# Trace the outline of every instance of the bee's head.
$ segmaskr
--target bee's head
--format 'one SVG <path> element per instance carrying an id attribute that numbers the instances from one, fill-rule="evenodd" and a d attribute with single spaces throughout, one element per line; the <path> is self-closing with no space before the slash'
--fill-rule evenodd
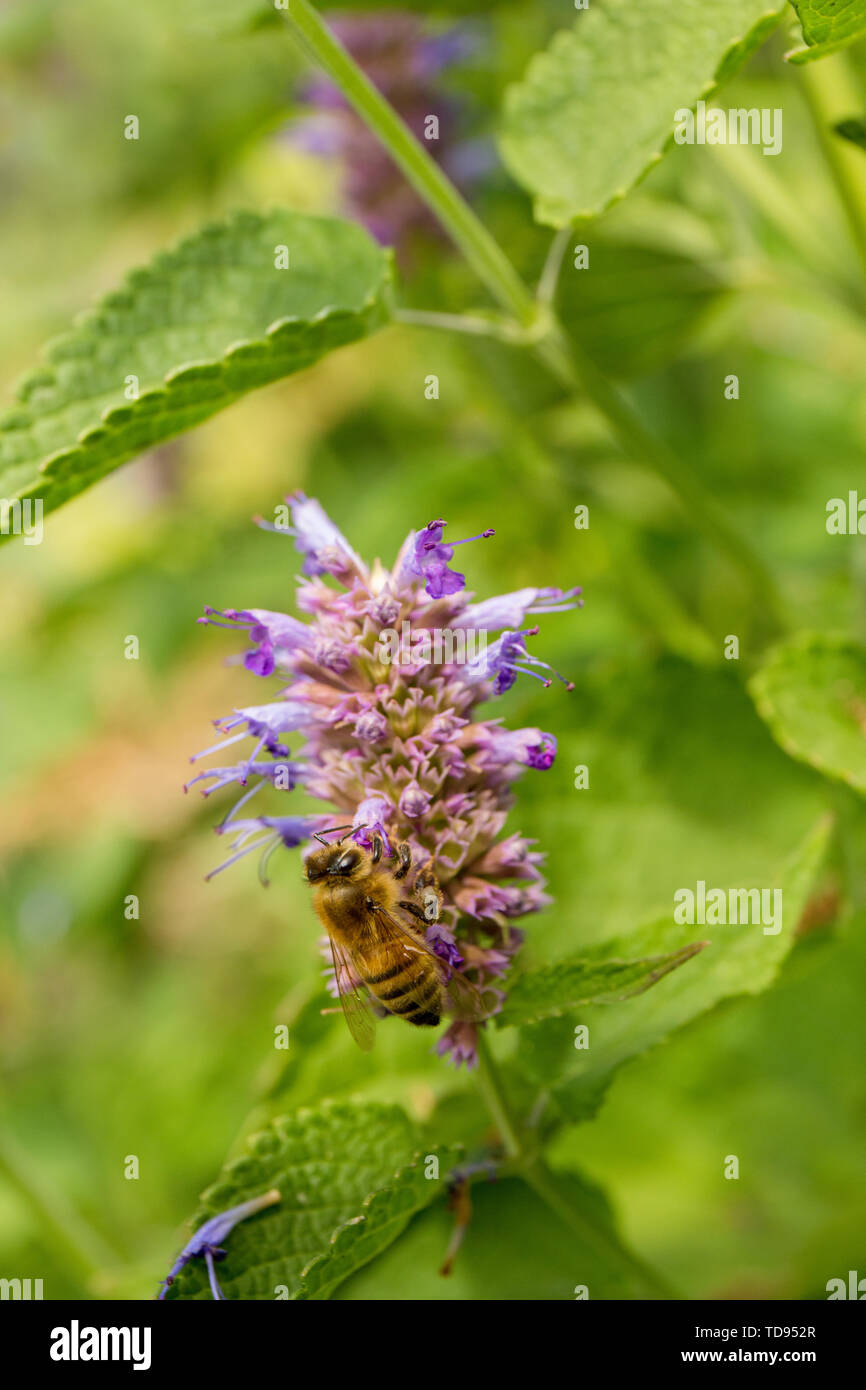
<path id="1" fill-rule="evenodd" d="M 305 861 L 306 880 L 313 882 L 329 879 L 350 879 L 364 862 L 364 852 L 357 846 L 351 843 L 330 845 L 312 852 Z"/>

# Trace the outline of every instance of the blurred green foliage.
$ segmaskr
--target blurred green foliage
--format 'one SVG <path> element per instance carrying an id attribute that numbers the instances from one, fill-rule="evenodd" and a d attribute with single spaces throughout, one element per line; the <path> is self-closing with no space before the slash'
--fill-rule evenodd
<path id="1" fill-rule="evenodd" d="M 43 1277 L 47 1297 L 149 1297 L 182 1241 L 180 1225 L 238 1137 L 263 1119 L 332 1097 L 400 1103 L 441 1144 L 467 1139 L 469 1078 L 449 1071 L 410 1030 L 383 1027 L 375 1054 L 356 1053 L 339 1020 L 322 1018 L 317 933 L 295 855 L 284 856 L 263 892 L 249 862 L 205 885 L 220 850 L 210 830 L 220 811 L 181 791 L 188 755 L 211 741 L 210 720 L 249 700 L 252 678 L 223 662 L 233 645 L 194 623 L 203 606 L 290 605 L 295 552 L 248 522 L 297 485 L 316 495 L 361 552 L 390 559 L 409 528 L 441 514 L 460 535 L 494 525 L 498 538 L 466 559 L 470 586 L 481 596 L 530 584 L 585 585 L 585 611 L 545 621 L 542 653 L 577 683 L 571 697 L 526 683 L 502 701 L 508 722 L 541 724 L 561 741 L 553 770 L 526 778 L 512 822 L 546 849 L 554 907 L 530 923 L 526 960 L 551 961 L 665 913 L 683 883 L 765 884 L 828 805 L 838 817 L 834 860 L 799 943 L 769 993 L 723 1007 L 622 1071 L 595 1123 L 559 1131 L 554 1161 L 604 1186 L 627 1239 L 676 1286 L 694 1297 L 821 1298 L 826 1280 L 866 1261 L 864 1015 L 866 980 L 866 819 L 856 793 L 787 758 L 757 715 L 742 680 L 760 658 L 767 617 L 662 483 L 616 447 L 591 407 L 567 395 L 517 348 L 397 327 L 245 400 L 194 433 L 141 458 L 49 519 L 44 545 L 1 550 L 0 1048 L 2 1053 L 0 1272 Z M 590 234 L 592 271 L 564 270 L 559 308 L 597 362 L 630 385 L 644 415 L 675 445 L 777 576 L 795 625 L 866 636 L 863 543 L 825 532 L 825 504 L 862 478 L 866 438 L 864 297 L 856 255 L 797 73 L 780 62 L 781 37 L 730 88 L 732 105 L 784 107 L 784 153 L 679 148 Z M 0 294 L 0 374 L 9 384 L 72 314 L 174 238 L 234 206 L 340 210 L 335 169 L 293 148 L 282 129 L 297 106 L 300 62 L 282 29 L 235 38 L 187 29 L 179 5 L 25 0 L 0 10 Z M 476 1189 L 475 1218 L 450 1282 L 437 1276 L 450 1224 L 441 1203 L 415 1219 L 406 1237 L 341 1288 L 341 1298 L 568 1298 L 581 1270 L 558 1224 L 518 1182 Z M 525 62 L 528 27 L 546 42 L 556 7 L 507 2 L 482 16 L 483 45 L 449 81 L 470 83 L 489 113 Z M 527 279 L 541 272 L 549 236 L 530 222 L 527 197 L 494 170 L 476 204 Z M 458 312 L 482 296 L 448 247 L 431 241 L 416 249 L 404 301 Z M 271 1044 L 279 1020 L 300 1040 L 280 1071 Z M 131 109 L 147 123 L 147 140 L 124 142 L 121 122 Z M 726 1154 L 740 1155 L 741 1181 L 723 1181 Z M 740 663 L 722 660 L 725 636 L 740 636 Z M 590 530 L 574 530 L 574 506 L 590 505 Z M 82 1257 L 79 1220 L 92 1227 L 92 1259 Z M 140 661 L 123 660 L 126 635 L 139 636 Z M 440 400 L 424 400 L 427 374 L 440 376 Z M 575 765 L 589 765 L 589 790 L 573 788 Z M 123 1179 L 128 1154 L 140 1156 L 141 1178 Z M 736 403 L 722 393 L 729 372 L 741 379 Z M 124 916 L 127 895 L 139 896 L 140 918 Z M 862 83 L 863 54 L 848 59 Z"/>

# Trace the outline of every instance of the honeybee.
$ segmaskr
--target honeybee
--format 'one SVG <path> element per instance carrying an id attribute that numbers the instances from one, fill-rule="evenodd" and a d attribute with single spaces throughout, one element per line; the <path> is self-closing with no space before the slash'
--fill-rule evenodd
<path id="1" fill-rule="evenodd" d="M 439 918 L 443 898 L 430 862 L 414 876 L 410 891 L 405 886 L 412 867 L 412 852 L 406 843 L 397 844 L 394 859 L 385 858 L 382 836 L 372 835 L 370 851 L 344 839 L 331 843 L 316 835 L 323 848 L 312 851 L 305 862 L 306 878 L 313 887 L 313 906 L 329 937 L 341 1008 L 355 1042 L 365 1051 L 372 1047 L 375 1033 L 374 1005 L 419 1027 L 439 1024 L 445 1004 L 445 973 L 447 968 L 426 942 L 425 929 Z M 325 833 L 355 828 L 338 825 Z M 474 987 L 461 979 L 461 986 L 471 993 Z"/>

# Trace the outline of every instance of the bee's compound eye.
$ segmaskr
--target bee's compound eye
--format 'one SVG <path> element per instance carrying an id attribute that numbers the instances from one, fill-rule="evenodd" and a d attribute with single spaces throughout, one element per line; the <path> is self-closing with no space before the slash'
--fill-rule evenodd
<path id="1" fill-rule="evenodd" d="M 350 850 L 343 854 L 334 866 L 334 872 L 342 874 L 350 872 L 359 863 L 359 857 L 356 851 Z"/>

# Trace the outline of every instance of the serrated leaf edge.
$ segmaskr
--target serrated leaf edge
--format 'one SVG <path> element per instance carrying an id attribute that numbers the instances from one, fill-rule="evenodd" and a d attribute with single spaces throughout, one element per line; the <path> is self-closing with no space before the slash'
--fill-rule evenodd
<path id="1" fill-rule="evenodd" d="M 397 1169 L 388 1183 L 370 1193 L 363 1200 L 359 1214 L 340 1224 L 330 1236 L 329 1249 L 314 1257 L 300 1272 L 300 1284 L 294 1298 L 303 1302 L 304 1285 L 308 1277 L 316 1267 L 325 1264 L 340 1254 L 340 1246 L 350 1229 L 365 1223 L 373 1212 L 378 1201 L 383 1201 L 391 1194 L 393 1187 L 405 1174 L 418 1168 L 423 1158 L 425 1162 L 429 1157 L 457 1151 L 457 1146 L 432 1146 L 424 1151 L 418 1150 L 410 1162 Z M 408 1219 L 414 1213 L 408 1212 L 391 1219 Z M 431 1202 L 439 1194 L 434 1190 Z"/>
<path id="2" fill-rule="evenodd" d="M 103 428 L 121 424 L 117 414 L 122 411 L 124 424 L 141 414 L 141 402 L 167 401 L 183 384 L 183 375 L 192 370 L 214 369 L 214 375 L 222 377 L 235 357 L 250 349 L 273 353 L 275 337 L 281 330 L 298 324 L 313 330 L 342 317 L 358 321 L 361 328 L 345 345 L 386 324 L 395 280 L 394 254 L 390 248 L 381 248 L 383 259 L 382 280 L 363 297 L 357 310 L 335 305 L 325 305 L 309 318 L 289 314 L 270 322 L 261 337 L 241 338 L 228 345 L 218 357 L 189 360 L 172 367 L 159 384 L 149 386 L 136 400 L 108 405 L 101 413 L 98 421 L 80 432 L 71 444 L 48 455 L 35 465 L 34 480 L 9 493 L 8 500 L 21 499 L 38 494 L 41 481 L 55 472 L 58 462 L 70 463 Z M 147 264 L 130 268 L 118 285 L 73 317 L 72 328 L 48 341 L 43 347 L 40 361 L 17 381 L 11 403 L 0 412 L 0 432 L 26 432 L 36 420 L 25 399 L 32 390 L 57 384 L 57 352 L 103 312 L 114 310 L 118 298 L 172 268 L 172 259 L 189 246 L 218 233 L 222 239 L 231 237 L 233 229 L 251 220 L 260 225 L 281 212 L 291 215 L 292 210 L 276 208 L 262 214 L 239 210 L 223 220 L 215 219 L 157 253 Z M 223 385 L 221 411 L 247 392 Z M 118 460 L 98 475 L 105 476 L 144 450 L 119 455 Z M 322 356 L 314 353 L 307 365 L 314 365 Z M 162 435 L 155 443 L 164 443 L 175 434 Z M 340 222 L 340 219 L 321 217 L 322 222 Z M 312 220 L 313 214 L 300 213 L 305 219 Z"/>
<path id="3" fill-rule="evenodd" d="M 609 993 L 569 1001 L 553 1008 L 513 1021 L 508 1020 L 507 1003 L 501 1015 L 496 1016 L 497 1024 L 502 1027 L 531 1025 L 549 1018 L 561 1017 L 575 1009 L 592 1005 L 610 1005 L 636 997 L 645 992 L 660 980 L 698 954 L 711 943 L 708 939 L 692 943 L 673 952 L 661 955 L 633 958 L 610 957 L 599 963 L 605 964 L 631 966 L 658 964 L 658 970 L 651 970 L 644 980 L 620 993 Z M 556 971 L 557 961 L 543 968 L 548 971 Z M 570 968 L 579 962 L 575 960 L 560 963 Z M 592 964 L 592 957 L 584 957 L 588 964 Z"/>
<path id="4" fill-rule="evenodd" d="M 627 197 L 631 190 L 642 183 L 673 146 L 674 134 L 673 129 L 659 149 L 650 155 L 644 168 L 634 180 L 617 188 L 601 207 L 590 209 L 580 209 L 563 217 L 555 198 L 527 189 L 532 196 L 535 219 L 539 223 L 561 229 L 582 221 L 592 221 L 601 216 Z M 719 78 L 731 54 L 754 33 L 763 30 L 757 42 L 762 43 L 783 19 L 786 9 L 782 8 L 768 8 L 749 30 L 732 41 L 719 60 L 714 74 L 692 100 L 690 108 L 720 89 L 726 79 Z M 509 115 L 510 92 L 533 81 L 537 70 L 541 71 L 550 57 L 573 38 L 578 29 L 573 25 L 570 29 L 560 30 L 553 35 L 547 47 L 533 56 L 519 81 L 512 83 L 505 93 L 503 110 Z M 516 174 L 503 151 L 503 159 L 513 178 L 525 188 L 522 178 Z M 500 128 L 500 150 L 503 132 Z"/>

